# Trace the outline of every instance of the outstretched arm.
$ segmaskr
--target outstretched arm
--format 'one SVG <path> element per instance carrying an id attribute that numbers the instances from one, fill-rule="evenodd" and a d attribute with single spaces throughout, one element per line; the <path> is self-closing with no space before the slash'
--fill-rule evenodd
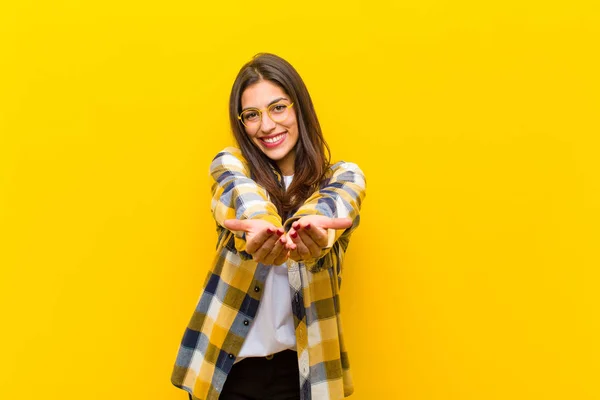
<path id="1" fill-rule="evenodd" d="M 308 198 L 295 214 L 284 223 L 289 239 L 287 247 L 291 251 L 290 257 L 297 261 L 301 260 L 311 267 L 313 271 L 321 269 L 324 263 L 319 261 L 327 256 L 334 244 L 338 243 L 345 252 L 350 234 L 358 227 L 360 220 L 360 208 L 366 194 L 366 184 L 364 174 L 356 164 L 343 162 L 339 162 L 332 166 L 332 175 L 327 184 Z"/>
<path id="2" fill-rule="evenodd" d="M 242 257 L 248 259 L 264 245 L 268 238 L 267 229 L 275 232 L 282 227 L 282 222 L 275 205 L 269 199 L 266 190 L 260 186 L 250 178 L 250 169 L 240 150 L 233 147 L 228 147 L 216 155 L 210 166 L 210 173 L 213 180 L 212 187 L 211 211 L 218 226 L 235 232 L 235 246 Z M 243 230 L 240 225 L 232 225 L 225 222 L 227 220 L 250 220 L 259 222 L 245 225 Z"/>

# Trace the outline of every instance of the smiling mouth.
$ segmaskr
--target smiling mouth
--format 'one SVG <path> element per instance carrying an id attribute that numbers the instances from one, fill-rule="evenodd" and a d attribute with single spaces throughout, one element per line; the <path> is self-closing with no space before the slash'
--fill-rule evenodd
<path id="1" fill-rule="evenodd" d="M 283 141 L 284 138 L 286 134 L 287 133 L 283 132 L 274 136 L 261 138 L 260 139 L 267 147 L 278 144 Z"/>

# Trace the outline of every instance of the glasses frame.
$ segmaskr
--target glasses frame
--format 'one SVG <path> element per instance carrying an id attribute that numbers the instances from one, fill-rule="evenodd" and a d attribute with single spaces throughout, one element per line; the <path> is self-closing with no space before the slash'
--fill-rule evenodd
<path id="1" fill-rule="evenodd" d="M 288 105 L 283 104 L 279 101 L 272 104 L 267 107 L 262 109 L 254 108 L 249 108 L 242 111 L 237 117 L 243 125 L 244 127 L 249 128 L 243 121 L 242 114 L 248 111 L 254 111 L 258 112 L 259 116 L 259 121 L 262 125 L 263 112 L 266 111 L 268 116 L 273 122 L 278 123 L 282 122 L 285 118 L 278 121 L 274 119 L 271 115 L 271 109 L 279 105 L 284 105 L 288 109 L 294 105 L 294 102 L 292 102 Z"/>

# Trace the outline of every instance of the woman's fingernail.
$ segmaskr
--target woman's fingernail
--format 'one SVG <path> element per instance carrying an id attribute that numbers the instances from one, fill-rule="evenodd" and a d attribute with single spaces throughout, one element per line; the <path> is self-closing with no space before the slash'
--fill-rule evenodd
<path id="1" fill-rule="evenodd" d="M 277 229 L 277 234 L 280 236 L 285 232 L 281 229 Z"/>
<path id="2" fill-rule="evenodd" d="M 311 227 L 310 223 L 309 225 L 308 223 L 305 227 L 305 229 L 309 230 Z"/>
<path id="3" fill-rule="evenodd" d="M 284 237 L 283 236 L 280 240 L 281 243 L 284 244 L 286 243 L 286 241 Z"/>
<path id="4" fill-rule="evenodd" d="M 267 232 L 268 234 L 272 234 L 274 232 L 271 228 L 267 228 Z"/>
<path id="5" fill-rule="evenodd" d="M 295 232 L 290 233 L 290 236 L 295 239 L 295 237 L 296 239 L 298 235 L 297 232 L 293 231 Z"/>

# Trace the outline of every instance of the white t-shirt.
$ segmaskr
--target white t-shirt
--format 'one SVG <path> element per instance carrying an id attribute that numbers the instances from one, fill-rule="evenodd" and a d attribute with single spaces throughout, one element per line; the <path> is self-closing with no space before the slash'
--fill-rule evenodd
<path id="1" fill-rule="evenodd" d="M 294 323 L 291 304 L 291 291 L 288 278 L 287 263 L 277 266 L 271 266 L 265 281 L 264 290 L 257 313 L 235 362 L 239 362 L 246 357 L 264 357 L 288 349 L 296 350 L 296 340 Z M 282 176 L 287 190 L 293 178 L 292 176 Z"/>

